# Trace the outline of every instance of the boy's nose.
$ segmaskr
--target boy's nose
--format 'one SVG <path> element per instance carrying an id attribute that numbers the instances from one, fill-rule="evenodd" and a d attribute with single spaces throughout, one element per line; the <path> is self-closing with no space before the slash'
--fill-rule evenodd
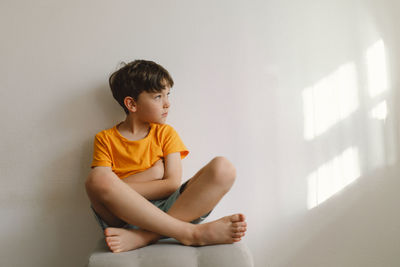
<path id="1" fill-rule="evenodd" d="M 168 108 L 170 105 L 170 103 L 168 99 L 167 98 L 164 102 L 164 107 Z"/>

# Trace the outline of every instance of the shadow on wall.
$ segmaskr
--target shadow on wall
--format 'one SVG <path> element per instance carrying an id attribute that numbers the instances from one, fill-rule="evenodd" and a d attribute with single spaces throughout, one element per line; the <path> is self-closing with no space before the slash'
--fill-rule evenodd
<path id="1" fill-rule="evenodd" d="M 42 209 L 42 214 L 38 216 L 38 222 L 32 225 L 40 225 L 45 223 L 47 231 L 52 238 L 48 244 L 48 257 L 46 266 L 84 266 L 88 254 L 102 234 L 101 230 L 95 221 L 90 209 L 90 204 L 84 188 L 84 183 L 89 172 L 92 158 L 94 134 L 108 127 L 107 124 L 116 122 L 121 115 L 121 109 L 113 99 L 108 87 L 102 85 L 92 90 L 87 90 L 78 95 L 73 95 L 68 99 L 63 99 L 62 104 L 58 103 L 57 108 L 49 111 L 50 116 L 56 119 L 53 135 L 60 139 L 57 143 L 57 150 L 52 159 L 43 169 L 40 175 L 44 182 L 40 191 L 43 198 L 39 205 Z M 48 124 L 48 118 L 44 118 L 42 122 Z M 34 234 L 38 231 L 29 231 Z M 64 258 L 63 262 L 59 261 Z"/>

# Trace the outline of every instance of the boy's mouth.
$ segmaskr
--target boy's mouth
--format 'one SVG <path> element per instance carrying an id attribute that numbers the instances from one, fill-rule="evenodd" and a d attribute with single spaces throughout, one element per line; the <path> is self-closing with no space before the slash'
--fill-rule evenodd
<path id="1" fill-rule="evenodd" d="M 168 112 L 164 113 L 163 112 L 162 116 L 165 117 L 168 115 Z"/>

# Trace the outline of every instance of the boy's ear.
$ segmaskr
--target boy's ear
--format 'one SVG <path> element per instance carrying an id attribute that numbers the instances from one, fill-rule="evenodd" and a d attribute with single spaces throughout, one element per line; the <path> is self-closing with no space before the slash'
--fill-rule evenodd
<path id="1" fill-rule="evenodd" d="M 136 112 L 137 108 L 137 104 L 135 100 L 132 97 L 128 96 L 124 98 L 124 103 L 126 107 L 127 107 L 129 111 L 134 112 Z"/>

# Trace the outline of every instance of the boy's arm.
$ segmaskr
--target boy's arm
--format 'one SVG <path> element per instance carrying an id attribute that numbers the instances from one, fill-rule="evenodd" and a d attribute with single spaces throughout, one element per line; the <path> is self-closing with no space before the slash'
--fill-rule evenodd
<path id="1" fill-rule="evenodd" d="M 136 173 L 125 178 L 123 178 L 123 181 L 128 182 L 149 182 L 149 181 L 162 179 L 164 176 L 164 163 L 162 158 L 155 163 L 154 162 L 153 166 L 143 171 Z"/>
<path id="2" fill-rule="evenodd" d="M 146 182 L 138 182 L 133 179 L 126 180 L 130 177 L 121 180 L 125 182 L 137 192 L 147 199 L 150 200 L 161 199 L 169 196 L 179 188 L 181 182 L 182 174 L 182 168 L 181 157 L 180 152 L 175 152 L 167 155 L 164 162 L 164 175 L 163 179 L 159 180 L 154 180 Z"/>

